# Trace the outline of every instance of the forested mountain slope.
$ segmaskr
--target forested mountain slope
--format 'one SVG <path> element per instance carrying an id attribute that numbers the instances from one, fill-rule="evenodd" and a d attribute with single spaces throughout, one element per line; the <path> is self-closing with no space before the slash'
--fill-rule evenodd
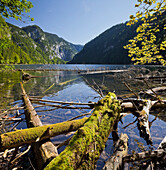
<path id="1" fill-rule="evenodd" d="M 142 21 L 140 21 L 134 25 L 130 26 L 127 26 L 126 23 L 119 24 L 112 27 L 101 34 L 97 37 L 86 44 L 85 45 L 82 51 L 75 55 L 73 59 L 68 63 L 77 64 L 132 64 L 131 59 L 128 55 L 128 51 L 124 49 L 124 46 L 128 44 L 128 40 L 132 39 L 137 35 L 136 30 L 139 25 Z M 156 44 L 160 44 L 162 40 L 166 40 L 166 30 L 162 28 L 161 28 L 161 31 L 156 34 L 157 39 Z M 161 23 L 159 27 L 163 27 L 166 21 L 166 13 L 164 14 L 158 18 L 162 24 Z M 166 57 L 165 51 L 161 51 L 162 56 Z"/>
<path id="2" fill-rule="evenodd" d="M 91 41 L 86 44 L 85 45 L 82 51 L 74 56 L 73 60 L 70 61 L 70 63 L 95 64 L 128 64 L 130 63 L 130 59 L 127 54 L 127 51 L 122 47 L 127 44 L 128 40 L 132 38 L 136 35 L 136 25 L 134 26 L 129 27 L 124 23 L 122 23 L 114 26 L 107 30 Z"/>
<path id="3" fill-rule="evenodd" d="M 6 23 L 2 17 L 0 15 L 0 64 L 55 64 L 59 64 L 64 63 L 67 61 L 71 60 L 75 54 L 79 52 L 82 48 L 82 46 L 80 45 L 75 45 L 68 42 L 63 39 L 58 37 L 57 35 L 44 32 L 41 28 L 35 25 L 22 28 L 20 28 L 9 23 Z"/>

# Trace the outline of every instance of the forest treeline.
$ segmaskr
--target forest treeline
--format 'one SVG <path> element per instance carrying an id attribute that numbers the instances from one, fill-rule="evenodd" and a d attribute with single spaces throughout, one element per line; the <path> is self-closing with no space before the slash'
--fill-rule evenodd
<path id="1" fill-rule="evenodd" d="M 13 25 L 9 23 L 6 23 L 4 19 L 0 15 L 0 64 L 63 64 L 72 59 L 72 57 L 82 49 L 82 45 L 75 45 L 68 42 L 63 39 L 58 37 L 57 35 L 44 32 L 41 28 L 35 25 L 22 28 Z"/>

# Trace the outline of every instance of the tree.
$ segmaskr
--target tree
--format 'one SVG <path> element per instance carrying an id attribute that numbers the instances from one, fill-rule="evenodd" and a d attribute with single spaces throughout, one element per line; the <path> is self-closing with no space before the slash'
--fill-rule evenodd
<path id="1" fill-rule="evenodd" d="M 26 17 L 30 18 L 30 16 L 27 16 L 26 13 L 29 12 L 30 12 L 30 10 L 33 6 L 31 2 L 26 0 L 0 0 L 0 14 L 5 17 L 7 18 L 11 17 L 16 19 L 17 20 L 21 20 L 22 22 L 22 18 L 25 17 Z M 35 19 L 31 18 L 31 20 L 32 21 Z"/>
<path id="2" fill-rule="evenodd" d="M 137 22 L 141 22 L 136 30 L 137 34 L 133 39 L 129 40 L 129 44 L 123 48 L 128 49 L 129 55 L 129 57 L 133 57 L 130 59 L 136 63 L 134 64 L 138 64 L 153 63 L 159 62 L 163 65 L 166 65 L 166 57 L 164 53 L 166 49 L 166 36 L 165 38 L 166 32 L 166 0 L 137 0 L 137 4 L 135 4 L 135 7 L 139 9 L 137 10 L 135 17 L 134 15 L 130 15 L 130 20 L 127 24 L 127 25 L 131 25 L 136 23 Z"/>

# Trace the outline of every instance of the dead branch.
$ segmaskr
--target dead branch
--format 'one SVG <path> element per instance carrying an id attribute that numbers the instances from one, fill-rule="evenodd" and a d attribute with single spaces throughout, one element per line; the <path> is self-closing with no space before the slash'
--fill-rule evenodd
<path id="1" fill-rule="evenodd" d="M 122 168 L 122 158 L 127 155 L 128 149 L 128 138 L 127 134 L 121 134 L 119 140 L 116 142 L 114 152 L 112 156 L 108 159 L 104 167 L 103 166 L 103 170 L 117 170 Z"/>
<path id="2" fill-rule="evenodd" d="M 142 160 L 155 158 L 159 158 L 165 155 L 166 155 L 166 150 L 164 149 L 159 149 L 155 150 L 151 151 L 151 150 L 139 153 L 128 155 L 124 157 L 123 158 L 123 162 L 132 162 Z"/>
<path id="3" fill-rule="evenodd" d="M 66 121 L 71 121 L 76 119 L 80 117 L 86 116 L 91 114 L 94 109 L 94 107 L 90 112 L 83 114 L 77 116 Z"/>
<path id="4" fill-rule="evenodd" d="M 143 80 L 149 89 L 153 92 L 156 97 L 156 99 L 160 100 L 159 99 L 159 97 L 154 90 L 150 87 L 145 79 Z"/>
<path id="5" fill-rule="evenodd" d="M 62 106 L 63 105 L 47 104 L 47 103 L 41 103 L 41 102 L 33 102 L 37 104 L 40 104 L 41 106 L 40 107 L 43 107 L 43 106 L 50 106 L 50 107 L 55 107 L 55 108 L 62 108 L 62 109 L 90 109 L 90 107 L 81 107 L 82 106 L 74 107 L 74 106 Z M 44 105 L 42 106 L 42 105 Z M 38 107 L 39 107 L 39 106 Z"/>
<path id="6" fill-rule="evenodd" d="M 146 140 L 147 144 L 152 144 L 152 139 L 150 133 L 148 118 L 149 118 L 149 112 L 153 104 L 152 101 L 148 100 L 145 104 L 142 111 L 140 112 L 139 113 L 137 127 L 138 125 L 138 129 L 140 133 L 140 136 L 144 138 Z"/>
<path id="7" fill-rule="evenodd" d="M 161 143 L 159 145 L 158 149 L 162 149 L 166 148 L 166 136 L 165 136 Z"/>
<path id="8" fill-rule="evenodd" d="M 58 145 L 57 148 L 58 149 L 63 146 L 66 145 L 68 145 L 72 137 L 69 138 L 63 142 Z"/>
<path id="9" fill-rule="evenodd" d="M 88 80 L 83 77 L 84 80 L 89 86 L 90 87 L 99 94 L 102 99 L 104 97 L 103 94 L 101 94 L 100 90 L 95 88 L 93 88 L 95 87 L 91 85 L 88 81 Z"/>
<path id="10" fill-rule="evenodd" d="M 53 103 L 57 103 L 67 105 L 88 105 L 91 106 L 89 105 L 94 106 L 95 103 L 94 102 L 88 103 L 82 103 L 74 102 L 70 102 L 56 101 L 47 100 L 39 99 L 30 98 L 29 97 L 30 101 L 34 102 L 32 101 L 46 102 Z"/>
<path id="11" fill-rule="evenodd" d="M 26 150 L 23 152 L 17 157 L 13 160 L 12 159 L 11 164 L 15 164 L 13 163 L 16 162 L 16 160 L 17 160 L 21 157 L 27 153 L 28 153 L 31 148 L 31 145 L 29 145 L 27 149 L 28 150 Z"/>
<path id="12" fill-rule="evenodd" d="M 137 97 L 138 100 L 140 98 L 137 93 L 132 90 L 126 82 L 124 82 L 124 85 Z"/>
<path id="13" fill-rule="evenodd" d="M 155 93 L 159 92 L 163 92 L 166 91 L 166 87 L 164 86 L 160 87 L 158 87 L 152 88 L 146 91 L 146 93 L 151 94 L 155 92 Z"/>

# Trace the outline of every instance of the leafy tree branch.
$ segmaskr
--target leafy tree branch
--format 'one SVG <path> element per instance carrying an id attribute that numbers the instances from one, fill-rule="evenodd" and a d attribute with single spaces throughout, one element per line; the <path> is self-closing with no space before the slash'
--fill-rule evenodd
<path id="1" fill-rule="evenodd" d="M 26 0 L 0 0 L 0 14 L 3 16 L 7 18 L 11 17 L 16 19 L 17 20 L 21 20 L 21 22 L 23 18 L 26 17 L 30 18 L 32 22 L 35 19 L 30 17 L 31 16 L 26 15 L 26 13 L 30 12 L 30 10 L 33 6 L 31 2 Z"/>
<path id="2" fill-rule="evenodd" d="M 130 58 L 131 56 L 131 60 L 135 62 L 135 64 L 139 64 L 152 63 L 160 62 L 162 65 L 166 65 L 166 61 L 165 59 L 164 52 L 162 52 L 166 50 L 166 39 L 164 35 L 165 35 L 166 31 L 166 0 L 137 0 L 138 3 L 134 6 L 139 9 L 137 10 L 135 17 L 134 15 L 130 15 L 130 20 L 127 24 L 127 25 L 131 25 L 140 22 L 140 24 L 136 30 L 137 34 L 133 39 L 129 40 L 129 44 L 123 48 L 128 49 L 129 55 Z"/>

